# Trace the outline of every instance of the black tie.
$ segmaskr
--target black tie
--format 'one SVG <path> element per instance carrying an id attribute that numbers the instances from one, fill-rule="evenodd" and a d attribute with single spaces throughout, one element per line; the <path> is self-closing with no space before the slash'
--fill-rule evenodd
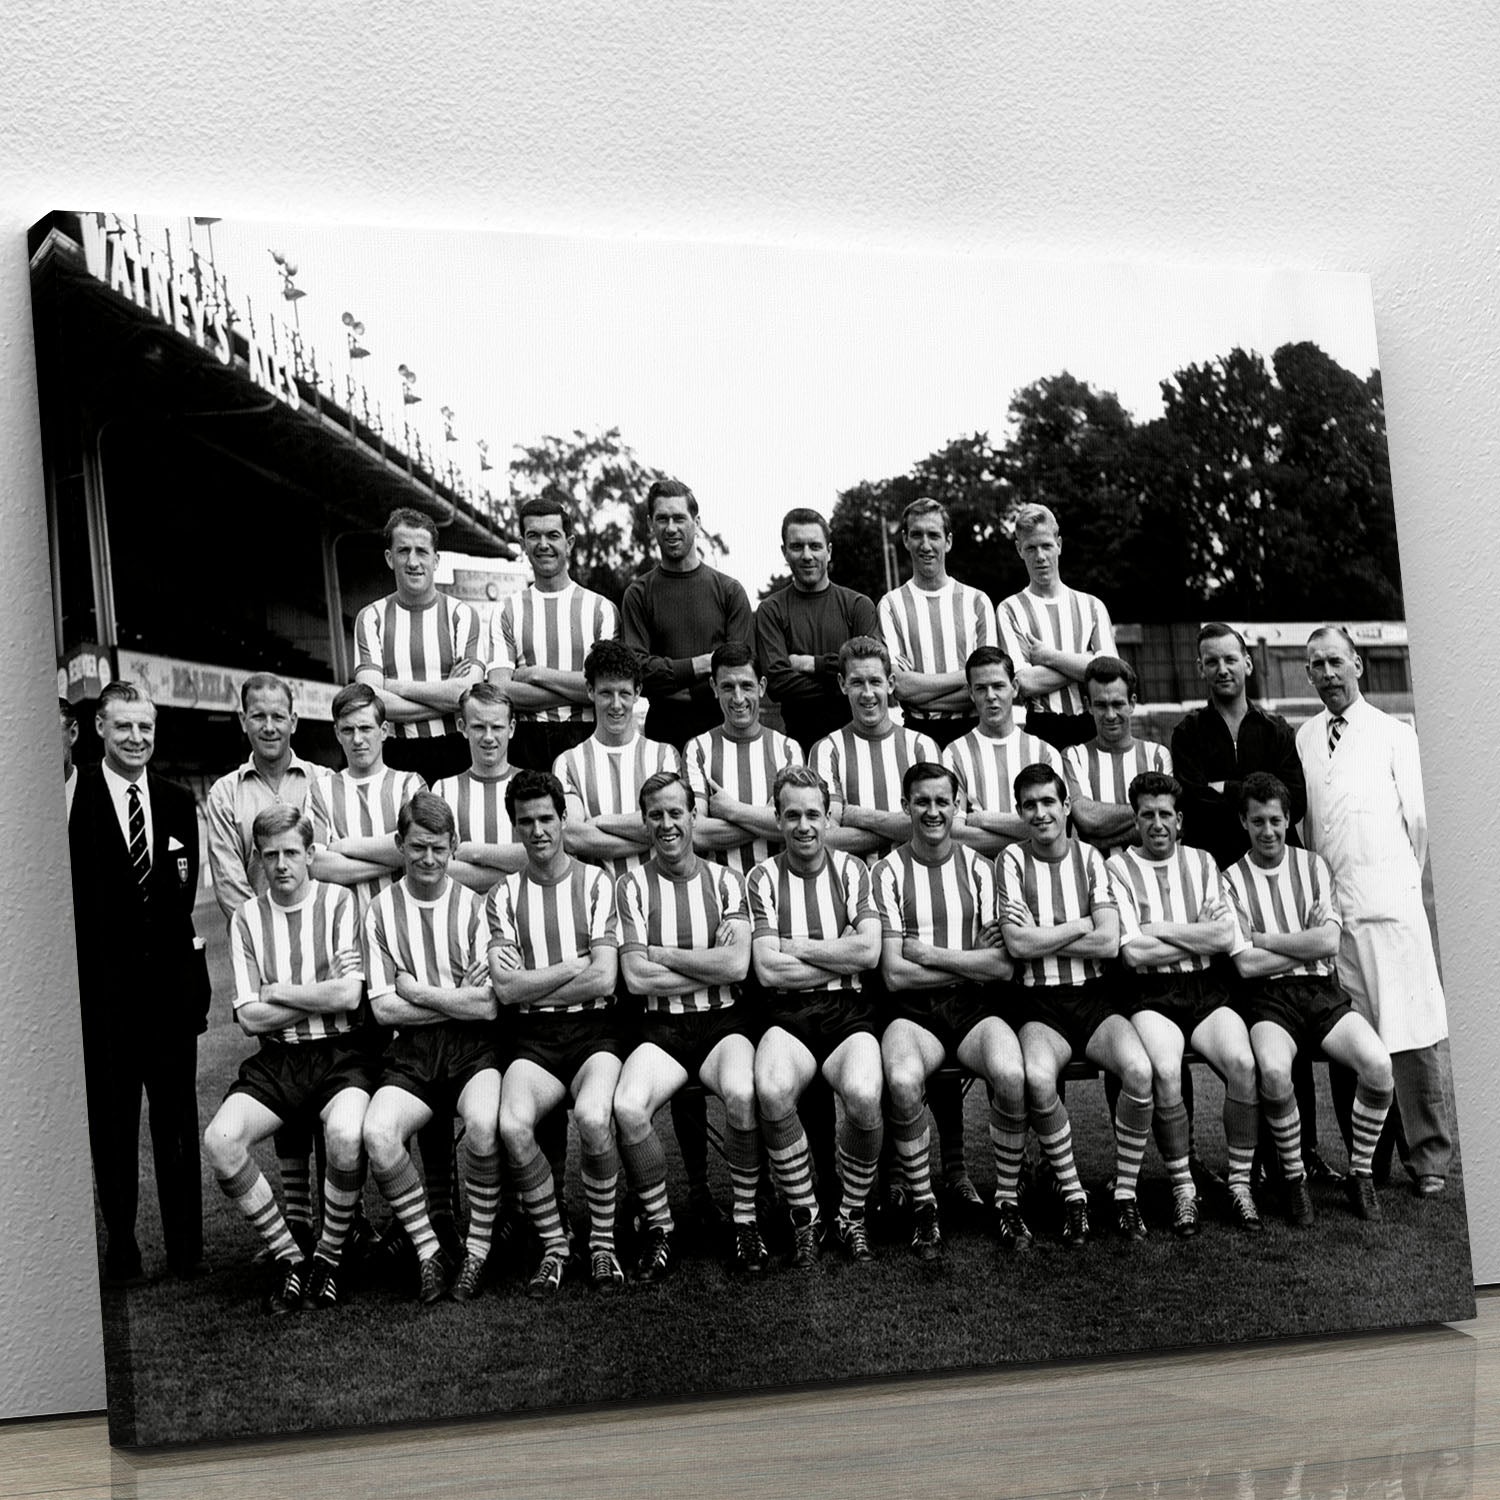
<path id="1" fill-rule="evenodd" d="M 129 854 L 137 883 L 144 897 L 151 866 L 146 836 L 144 812 L 138 787 L 134 782 L 128 787 L 128 834 Z"/>

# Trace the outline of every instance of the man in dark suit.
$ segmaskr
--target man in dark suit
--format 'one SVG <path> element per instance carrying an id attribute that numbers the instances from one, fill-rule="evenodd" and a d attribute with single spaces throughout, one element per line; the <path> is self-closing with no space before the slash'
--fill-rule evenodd
<path id="1" fill-rule="evenodd" d="M 168 1269 L 181 1278 L 204 1274 L 196 1080 L 197 1036 L 206 1029 L 210 985 L 192 921 L 199 866 L 196 809 L 189 791 L 146 770 L 154 749 L 156 708 L 136 685 L 119 680 L 101 692 L 96 727 L 104 748 L 103 765 L 81 772 L 69 824 L 91 1151 L 106 1236 L 105 1285 L 136 1286 L 145 1280 L 135 1229 L 139 1182 L 138 1137 L 142 1090 L 147 1102 Z"/>

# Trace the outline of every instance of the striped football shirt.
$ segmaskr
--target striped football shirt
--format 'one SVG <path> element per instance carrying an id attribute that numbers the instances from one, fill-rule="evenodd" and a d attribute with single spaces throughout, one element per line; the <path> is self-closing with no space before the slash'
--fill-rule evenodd
<path id="1" fill-rule="evenodd" d="M 894 663 L 925 675 L 962 671 L 969 654 L 979 646 L 996 644 L 999 639 L 994 609 L 985 593 L 951 578 L 941 589 L 930 591 L 919 588 L 913 580 L 883 595 L 876 609 L 882 638 Z M 931 717 L 965 717 L 969 709 L 933 711 Z"/>
<path id="2" fill-rule="evenodd" d="M 861 921 L 876 918 L 869 870 L 856 855 L 828 849 L 822 868 L 810 877 L 795 873 L 785 853 L 765 859 L 753 868 L 745 884 L 753 937 L 803 938 L 832 941 L 852 931 Z M 807 992 L 858 992 L 863 985 L 859 974 L 830 975 L 825 984 L 810 986 Z"/>
<path id="3" fill-rule="evenodd" d="M 832 812 L 847 803 L 883 812 L 900 811 L 903 775 L 910 766 L 918 762 L 941 763 L 939 751 L 931 738 L 895 724 L 880 738 L 864 737 L 850 724 L 814 744 L 809 761 L 829 788 Z"/>
<path id="4" fill-rule="evenodd" d="M 711 949 L 719 925 L 726 920 L 749 921 L 743 881 L 735 871 L 699 858 L 691 875 L 679 879 L 668 875 L 654 858 L 620 876 L 616 890 L 622 954 L 652 946 L 699 950 Z M 735 1003 L 733 985 L 708 985 L 679 995 L 643 997 L 647 1010 L 678 1014 L 719 1009 Z"/>
<path id="5" fill-rule="evenodd" d="M 588 651 L 599 641 L 616 639 L 620 631 L 617 607 L 601 595 L 572 582 L 559 591 L 545 593 L 533 585 L 502 600 L 491 616 L 484 655 L 490 669 L 542 666 L 552 670 L 581 673 Z M 571 703 L 537 710 L 516 710 L 516 722 L 594 721 L 593 705 Z"/>
<path id="6" fill-rule="evenodd" d="M 468 663 L 483 667 L 482 629 L 480 618 L 470 605 L 440 592 L 431 604 L 415 610 L 401 604 L 396 593 L 375 601 L 360 610 L 355 623 L 356 672 L 367 667 L 377 667 L 385 678 L 427 683 L 446 681 L 458 667 Z M 397 738 L 428 738 L 460 731 L 456 715 L 445 715 L 429 719 L 392 725 Z"/>
<path id="7" fill-rule="evenodd" d="M 1104 857 L 1092 846 L 1070 838 L 1062 858 L 1054 862 L 1037 857 L 1028 843 L 1013 843 L 1003 850 L 996 863 L 999 878 L 1002 913 L 1026 908 L 1039 926 L 1047 927 L 1092 917 L 1098 909 L 1119 906 L 1108 878 Z M 1103 976 L 1104 964 L 1096 959 L 1054 955 L 1017 962 L 1022 983 L 1027 986 L 1073 986 Z"/>
<path id="8" fill-rule="evenodd" d="M 1121 916 L 1121 947 L 1142 936 L 1143 925 L 1158 922 L 1190 924 L 1205 920 L 1204 905 L 1216 905 L 1233 910 L 1216 864 L 1205 850 L 1179 844 L 1170 859 L 1153 862 L 1135 848 L 1123 849 L 1109 858 L 1107 866 Z M 1146 968 L 1149 973 L 1192 973 L 1209 969 L 1213 956 L 1183 952 L 1182 958 Z M 1248 945 L 1241 937 L 1236 944 L 1236 951 Z"/>
<path id="9" fill-rule="evenodd" d="M 312 985 L 332 979 L 364 976 L 365 968 L 359 943 L 356 904 L 352 891 L 336 885 L 311 880 L 305 898 L 294 907 L 281 907 L 266 893 L 247 902 L 237 910 L 231 925 L 231 963 L 234 982 L 233 1009 L 258 1000 L 263 986 L 270 984 Z M 348 1033 L 354 1026 L 354 1011 L 307 1014 L 294 1023 L 264 1035 L 292 1044 Z"/>
<path id="10" fill-rule="evenodd" d="M 476 959 L 487 955 L 490 936 L 483 897 L 450 879 L 439 897 L 429 902 L 414 898 L 403 881 L 380 892 L 365 916 L 366 947 L 369 964 L 369 997 L 373 999 L 395 990 L 397 973 L 407 973 L 419 983 L 435 989 L 459 989 L 465 987 L 465 975 Z"/>
<path id="11" fill-rule="evenodd" d="M 1103 750 L 1094 742 L 1068 748 L 1065 758 L 1065 773 L 1073 794 L 1104 803 L 1124 805 L 1128 803 L 1128 790 L 1133 778 L 1148 771 L 1172 774 L 1171 752 L 1164 744 L 1135 738 L 1129 748 L 1122 752 Z"/>
<path id="12" fill-rule="evenodd" d="M 1115 654 L 1116 649 L 1110 617 L 1103 603 L 1096 597 L 1061 585 L 1055 595 L 1043 599 L 1029 588 L 1004 598 L 996 609 L 1001 642 L 1017 667 L 1030 664 L 1030 658 L 1020 645 L 1019 635 L 1028 634 L 1063 652 L 1082 655 Z M 1057 713 L 1080 714 L 1088 710 L 1081 683 L 1070 682 L 1040 697 L 1041 707 Z"/>
<path id="13" fill-rule="evenodd" d="M 424 780 L 416 773 L 383 766 L 373 777 L 355 778 L 346 770 L 327 773 L 316 779 L 310 792 L 306 810 L 313 824 L 315 844 L 326 845 L 336 839 L 388 835 L 394 840 L 400 807 L 417 793 L 427 789 Z M 362 915 L 366 912 L 369 900 L 396 880 L 400 872 L 390 871 L 357 887 Z"/>
<path id="14" fill-rule="evenodd" d="M 769 807 L 775 775 L 785 766 L 802 763 L 800 747 L 779 732 L 764 728 L 755 739 L 741 742 L 728 738 L 721 726 L 695 738 L 685 748 L 685 773 L 698 801 L 699 812 L 706 812 L 710 780 L 739 801 L 754 806 Z M 770 854 L 770 840 L 758 838 L 749 843 L 715 853 L 711 856 L 743 875 Z"/>
<path id="15" fill-rule="evenodd" d="M 1286 847 L 1281 863 L 1274 869 L 1261 868 L 1247 854 L 1223 874 L 1232 899 L 1241 931 L 1247 941 L 1251 932 L 1289 934 L 1314 930 L 1330 920 L 1342 926 L 1329 869 L 1322 857 L 1304 848 Z M 1334 959 L 1324 958 L 1302 962 L 1284 972 L 1284 976 L 1330 976 L 1334 971 Z"/>
<path id="16" fill-rule="evenodd" d="M 615 747 L 606 746 L 595 735 L 558 756 L 552 771 L 561 783 L 569 804 L 569 815 L 579 821 L 638 811 L 639 789 L 644 782 L 659 771 L 680 769 L 678 753 L 672 746 L 645 738 L 638 731 L 626 745 Z M 648 855 L 645 851 L 609 861 L 609 872 L 616 877 L 644 863 Z"/>
<path id="17" fill-rule="evenodd" d="M 969 807 L 999 814 L 1015 813 L 1013 786 L 1015 775 L 1026 765 L 1041 763 L 1051 766 L 1061 774 L 1064 770 L 1063 760 L 1058 751 L 1046 742 L 1016 726 L 1005 738 L 989 736 L 976 729 L 952 743 L 943 751 L 942 760 L 958 777 L 960 789 Z"/>
<path id="18" fill-rule="evenodd" d="M 619 936 L 616 923 L 614 881 L 603 869 L 574 860 L 562 879 L 551 883 L 538 879 L 529 869 L 503 877 L 487 896 L 486 909 L 491 945 L 511 945 L 518 950 L 525 970 L 548 968 L 564 959 L 587 958 L 596 947 L 619 947 Z M 613 998 L 606 996 L 561 1006 L 522 1004 L 513 1009 L 524 1012 L 539 1010 L 558 1014 L 607 1009 Z"/>
<path id="19" fill-rule="evenodd" d="M 511 767 L 503 776 L 491 779 L 479 778 L 471 771 L 439 780 L 431 789 L 453 810 L 457 825 L 458 841 L 503 844 L 516 842 L 505 804 L 505 793 L 515 769 Z"/>
<path id="20" fill-rule="evenodd" d="M 998 918 L 998 892 L 993 863 L 968 847 L 955 845 L 946 859 L 933 865 L 917 858 L 910 844 L 903 844 L 875 863 L 871 874 L 874 902 L 881 921 L 883 938 L 913 938 L 936 947 L 970 951 L 980 946 L 980 929 Z"/>

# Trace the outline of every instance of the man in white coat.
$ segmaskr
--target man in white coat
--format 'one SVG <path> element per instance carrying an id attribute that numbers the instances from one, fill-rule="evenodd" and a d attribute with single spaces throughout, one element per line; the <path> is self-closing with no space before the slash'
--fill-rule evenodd
<path id="1" fill-rule="evenodd" d="M 1329 864 L 1344 925 L 1336 971 L 1359 1012 L 1371 1021 L 1392 1056 L 1397 1106 L 1392 1110 L 1397 1146 L 1421 1196 L 1443 1192 L 1453 1144 L 1439 1045 L 1448 1035 L 1445 1005 L 1420 887 L 1427 848 L 1427 831 L 1416 735 L 1410 727 L 1368 704 L 1359 692 L 1362 663 L 1346 630 L 1327 624 L 1312 633 L 1306 647 L 1308 677 L 1326 708 L 1299 728 L 1296 741 L 1309 793 L 1303 841 Z"/>

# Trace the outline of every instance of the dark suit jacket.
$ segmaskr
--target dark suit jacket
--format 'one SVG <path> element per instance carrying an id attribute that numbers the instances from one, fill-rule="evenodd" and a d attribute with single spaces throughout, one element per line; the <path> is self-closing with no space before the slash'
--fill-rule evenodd
<path id="1" fill-rule="evenodd" d="M 198 829 L 194 800 L 186 789 L 146 771 L 153 823 L 152 866 L 145 899 L 134 877 L 126 840 L 108 793 L 100 766 L 81 771 L 68 826 L 82 1004 L 85 1020 L 119 1035 L 146 1034 L 162 1029 L 195 1034 L 205 1030 L 210 989 L 202 951 L 195 948 L 192 916 L 199 876 Z"/>

